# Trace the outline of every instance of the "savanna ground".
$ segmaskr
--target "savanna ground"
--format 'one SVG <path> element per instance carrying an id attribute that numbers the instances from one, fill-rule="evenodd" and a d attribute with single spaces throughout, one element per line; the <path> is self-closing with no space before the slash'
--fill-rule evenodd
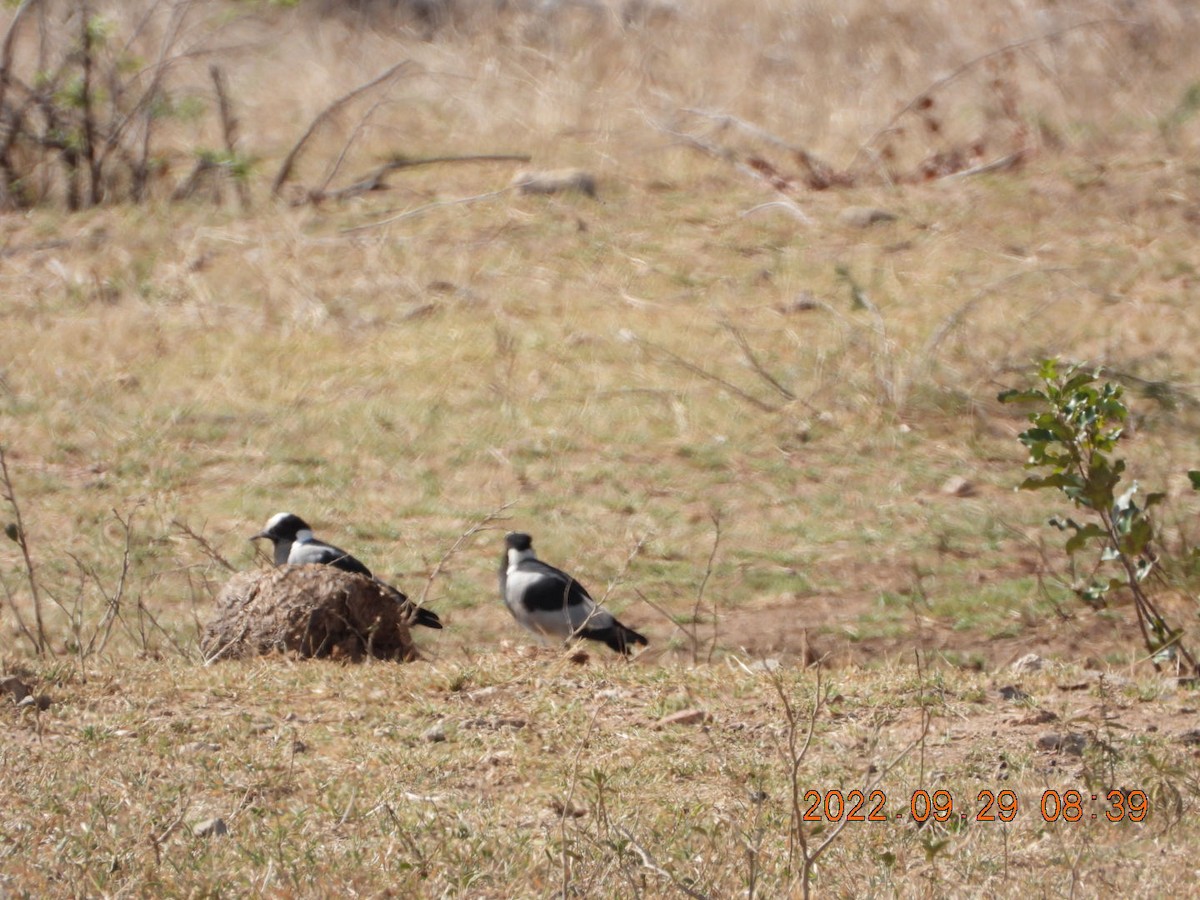
<path id="1" fill-rule="evenodd" d="M 1190 558 L 1200 505 L 1184 473 L 1200 464 L 1196 241 L 1200 220 L 1200 97 L 1193 58 L 1200 22 L 1189 3 L 996 3 L 966 19 L 951 3 L 704 3 L 484 11 L 461 5 L 425 18 L 359 4 L 92 4 L 109 47 L 127 41 L 143 61 L 173 55 L 145 196 L 74 205 L 51 153 L 21 183 L 28 205 L 0 215 L 0 436 L 34 571 L 15 542 L 3 543 L 0 669 L 33 691 L 34 702 L 0 706 L 0 896 L 638 896 L 1170 895 L 1198 877 L 1196 691 L 1149 665 L 1126 601 L 1088 610 L 1070 590 L 1080 578 L 1046 519 L 1067 509 L 1050 493 L 1021 493 L 1023 412 L 997 403 L 999 390 L 1028 385 L 1042 356 L 1089 363 L 1125 385 L 1134 417 L 1119 452 L 1141 485 L 1167 491 L 1157 597 L 1189 634 L 1197 614 Z M 439 612 L 447 629 L 418 635 L 424 662 L 351 666 L 280 658 L 204 666 L 196 637 L 229 570 L 268 565 L 245 538 L 287 508 Z M 495 594 L 503 530 L 530 530 L 543 557 L 571 570 L 653 645 L 628 666 L 595 649 L 583 666 L 519 633 Z M 218 62 L 238 124 L 236 180 L 179 191 L 198 157 L 222 145 L 207 65 Z M 1112 823 L 1089 801 L 1079 822 L 1047 822 L 1038 807 L 1045 790 L 1145 791 L 1145 821 Z M 29 4 L 11 45 L 14 69 L 77 34 L 78 4 Z M 805 791 L 882 790 L 888 822 L 805 822 Z M 518 167 L 593 171 L 598 196 L 504 191 Z M 398 167 L 382 190 L 323 198 L 398 155 L 411 158 L 527 154 L 530 162 L 477 161 Z M 350 101 L 316 131 L 277 195 L 271 182 L 303 131 L 328 104 L 404 60 L 395 76 Z M 954 797 L 949 821 L 913 823 L 908 800 L 920 789 Z M 980 792 L 1009 789 L 1021 804 L 1010 822 L 975 820 Z M 861 229 L 843 216 L 850 206 L 885 208 L 897 217 Z M 1030 651 L 1046 661 L 1036 672 L 1009 668 Z"/>

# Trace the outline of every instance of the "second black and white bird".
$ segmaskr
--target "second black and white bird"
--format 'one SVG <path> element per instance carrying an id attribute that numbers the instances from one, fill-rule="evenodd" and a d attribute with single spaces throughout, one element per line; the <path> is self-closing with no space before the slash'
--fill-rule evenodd
<path id="1" fill-rule="evenodd" d="M 384 586 L 398 597 L 399 602 L 412 605 L 410 600 L 400 591 L 375 577 L 363 563 L 346 551 L 316 538 L 308 524 L 302 519 L 294 514 L 283 512 L 270 517 L 263 531 L 251 537 L 251 541 L 265 538 L 272 541 L 274 565 L 298 565 L 317 564 L 328 565 L 369 578 Z M 415 623 L 437 629 L 443 628 L 439 618 L 433 611 L 423 608 L 417 608 Z"/>
<path id="2" fill-rule="evenodd" d="M 600 641 L 619 653 L 629 654 L 633 644 L 648 645 L 645 637 L 620 623 L 607 611 L 597 605 L 582 585 L 564 572 L 537 559 L 532 548 L 532 539 L 528 534 L 515 532 L 506 535 L 506 552 L 500 568 L 500 589 L 503 600 L 517 622 L 533 633 L 566 640 L 577 637 Z"/>

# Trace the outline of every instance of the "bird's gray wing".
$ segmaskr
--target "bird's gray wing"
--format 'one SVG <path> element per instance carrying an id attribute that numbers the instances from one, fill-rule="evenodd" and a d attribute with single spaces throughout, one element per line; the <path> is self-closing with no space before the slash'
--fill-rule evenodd
<path id="1" fill-rule="evenodd" d="M 343 570 L 363 575 L 370 578 L 374 576 L 367 567 L 346 551 L 320 541 L 298 542 L 293 543 L 288 559 L 289 563 L 293 565 L 318 564 L 330 565 Z"/>

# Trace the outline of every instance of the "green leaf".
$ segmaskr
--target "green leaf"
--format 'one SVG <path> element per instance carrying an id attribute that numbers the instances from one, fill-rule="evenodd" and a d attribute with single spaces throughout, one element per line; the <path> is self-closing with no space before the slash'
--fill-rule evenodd
<path id="1" fill-rule="evenodd" d="M 1056 473 L 1046 476 L 1031 476 L 1025 479 L 1019 486 L 1019 490 L 1035 490 L 1049 488 L 1058 488 L 1066 491 L 1070 489 L 1080 489 L 1082 486 L 1077 476 L 1065 473 Z"/>
<path id="2" fill-rule="evenodd" d="M 1002 403 L 1020 403 L 1045 402 L 1047 398 L 1044 392 L 1034 389 L 1024 390 L 1011 389 L 1000 392 L 997 396 L 997 400 Z"/>
<path id="3" fill-rule="evenodd" d="M 1093 523 L 1081 527 L 1075 524 L 1075 534 L 1066 542 L 1065 549 L 1069 554 L 1073 554 L 1091 540 L 1106 537 L 1106 533 L 1103 528 Z"/>
<path id="4" fill-rule="evenodd" d="M 1189 470 L 1187 473 L 1189 479 L 1194 490 L 1200 490 L 1200 470 Z"/>
<path id="5" fill-rule="evenodd" d="M 6 525 L 4 530 L 6 536 L 15 543 L 20 543 L 20 531 L 18 526 L 15 522 L 11 522 Z"/>

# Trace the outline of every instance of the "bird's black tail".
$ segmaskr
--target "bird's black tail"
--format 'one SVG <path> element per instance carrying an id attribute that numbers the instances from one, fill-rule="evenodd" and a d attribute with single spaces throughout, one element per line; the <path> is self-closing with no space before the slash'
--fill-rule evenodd
<path id="1" fill-rule="evenodd" d="M 410 618 L 410 624 L 420 625 L 434 629 L 442 629 L 443 626 L 437 614 L 431 610 L 423 607 L 416 607 L 404 593 L 377 578 L 372 578 L 375 582 L 389 592 Z"/>
<path id="2" fill-rule="evenodd" d="M 612 625 L 602 629 L 597 629 L 585 632 L 585 637 L 603 642 L 616 652 L 627 655 L 631 652 L 632 645 L 648 645 L 648 640 L 642 635 L 618 622 L 614 621 Z"/>
<path id="3" fill-rule="evenodd" d="M 443 626 L 437 614 L 431 610 L 422 607 L 416 608 L 414 624 L 421 625 L 434 629 L 442 629 Z"/>

